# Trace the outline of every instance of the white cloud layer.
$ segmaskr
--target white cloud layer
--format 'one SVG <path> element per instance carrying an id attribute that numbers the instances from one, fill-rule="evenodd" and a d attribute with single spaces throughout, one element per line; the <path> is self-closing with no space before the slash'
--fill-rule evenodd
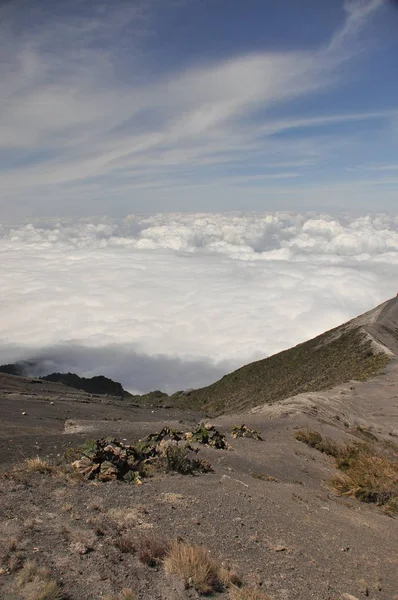
<path id="1" fill-rule="evenodd" d="M 245 363 L 274 353 L 319 334 L 395 295 L 398 287 L 398 217 L 384 215 L 353 218 L 311 214 L 276 213 L 272 214 L 183 214 L 128 217 L 122 221 L 102 220 L 96 222 L 56 220 L 0 229 L 0 278 L 2 282 L 0 305 L 0 362 L 40 357 L 45 371 L 72 370 L 87 376 L 101 373 L 121 381 L 127 389 L 140 392 L 158 388 L 168 391 L 207 384 L 228 371 Z"/>

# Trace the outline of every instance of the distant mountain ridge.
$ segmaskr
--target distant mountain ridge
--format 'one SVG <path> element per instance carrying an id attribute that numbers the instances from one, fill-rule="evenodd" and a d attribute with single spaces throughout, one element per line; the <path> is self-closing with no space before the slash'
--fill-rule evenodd
<path id="1" fill-rule="evenodd" d="M 106 395 L 127 398 L 132 398 L 131 394 L 125 390 L 120 383 L 101 375 L 88 378 L 83 377 L 71 372 L 65 373 L 55 372 L 38 378 L 42 380 L 59 383 L 67 386 L 93 394 Z M 0 365 L 0 373 L 24 377 L 28 375 L 29 367 L 33 364 L 33 361 L 25 362 L 20 362 Z"/>
<path id="2" fill-rule="evenodd" d="M 101 375 L 90 378 L 81 377 L 74 373 L 56 373 L 58 372 L 41 377 L 40 379 L 47 381 L 62 383 L 64 385 L 85 391 L 89 393 L 123 397 L 130 397 L 131 395 L 127 392 L 124 389 L 120 383 Z"/>

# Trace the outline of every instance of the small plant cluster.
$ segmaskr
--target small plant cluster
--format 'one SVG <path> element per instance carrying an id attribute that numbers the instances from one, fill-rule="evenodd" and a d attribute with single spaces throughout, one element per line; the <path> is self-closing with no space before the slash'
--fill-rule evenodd
<path id="1" fill-rule="evenodd" d="M 185 439 L 195 443 L 201 444 L 218 449 L 228 449 L 229 447 L 228 443 L 226 440 L 225 435 L 218 431 L 215 426 L 208 423 L 200 423 L 193 431 L 185 434 Z"/>
<path id="2" fill-rule="evenodd" d="M 187 444 L 179 444 L 180 438 L 178 432 L 163 431 L 149 436 L 145 440 L 139 441 L 134 445 L 127 445 L 113 438 L 90 441 L 80 448 L 68 451 L 68 456 L 75 455 L 76 460 L 72 463 L 73 468 L 81 474 L 86 479 L 97 479 L 101 481 L 122 480 L 137 484 L 142 484 L 142 478 L 146 477 L 156 469 L 162 469 L 183 474 L 193 474 L 197 472 L 208 472 L 212 470 L 210 463 L 195 456 L 197 449 Z"/>
<path id="3" fill-rule="evenodd" d="M 263 439 L 258 431 L 251 429 L 246 425 L 245 424 L 241 424 L 241 425 L 234 426 L 231 430 L 231 436 L 235 439 L 241 437 L 242 437 L 250 438 L 262 441 Z"/>
<path id="4" fill-rule="evenodd" d="M 29 598 L 29 600 L 62 600 L 64 597 L 62 590 L 56 581 L 52 578 L 49 570 L 43 567 L 39 567 L 35 561 L 27 561 L 24 565 L 18 576 L 16 581 L 18 589 L 24 598 Z"/>
<path id="5" fill-rule="evenodd" d="M 218 449 L 228 449 L 229 446 L 224 434 L 217 430 L 215 426 L 211 424 L 201 422 L 195 429 L 189 432 L 183 432 L 165 427 L 159 432 L 147 436 L 146 440 L 152 442 L 159 442 L 165 440 L 170 440 L 178 442 L 182 440 L 190 442 L 204 445 Z"/>
<path id="6" fill-rule="evenodd" d="M 396 456 L 388 456 L 373 445 L 358 442 L 345 445 L 340 445 L 327 438 L 322 437 L 319 432 L 302 430 L 296 433 L 296 439 L 334 458 L 340 473 L 331 478 L 331 483 L 336 490 L 343 495 L 352 496 L 364 502 L 376 504 L 383 507 L 386 512 L 390 514 L 398 511 L 398 461 Z"/>

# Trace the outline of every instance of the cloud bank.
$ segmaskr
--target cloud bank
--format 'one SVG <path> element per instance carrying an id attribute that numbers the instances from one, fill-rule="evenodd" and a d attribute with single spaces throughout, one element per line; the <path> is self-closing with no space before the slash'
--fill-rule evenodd
<path id="1" fill-rule="evenodd" d="M 398 217 L 385 215 L 339 218 L 323 214 L 272 213 L 268 214 L 182 214 L 127 217 L 122 220 L 49 220 L 13 227 L 0 227 L 0 274 L 2 285 L 0 304 L 0 362 L 9 362 L 22 358 L 39 358 L 45 370 L 73 370 L 86 377 L 101 373 L 121 381 L 128 390 L 142 392 L 157 388 L 169 391 L 208 384 L 233 368 L 282 350 L 325 331 L 395 295 L 398 285 L 396 278 L 398 259 Z"/>

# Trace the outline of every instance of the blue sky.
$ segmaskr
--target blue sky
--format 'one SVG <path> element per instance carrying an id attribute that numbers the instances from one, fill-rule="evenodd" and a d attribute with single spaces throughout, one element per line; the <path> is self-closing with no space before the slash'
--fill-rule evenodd
<path id="1" fill-rule="evenodd" d="M 0 9 L 0 219 L 7 221 L 46 216 L 123 216 L 134 212 L 312 210 L 335 212 L 397 211 L 398 186 L 398 5 L 387 0 L 277 0 L 149 0 L 96 2 L 74 1 L 61 3 L 39 0 L 4 3 Z"/>

